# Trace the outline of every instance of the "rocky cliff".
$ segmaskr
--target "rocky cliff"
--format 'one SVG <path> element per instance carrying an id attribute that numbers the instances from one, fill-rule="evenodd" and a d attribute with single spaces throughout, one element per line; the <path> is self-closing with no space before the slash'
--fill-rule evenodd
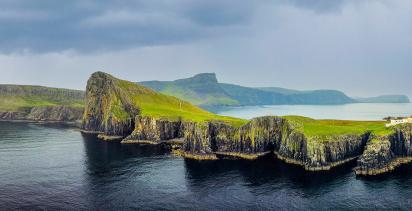
<path id="1" fill-rule="evenodd" d="M 275 153 L 279 158 L 287 162 L 302 165 L 308 170 L 327 170 L 333 167 L 354 159 L 362 154 L 364 148 L 369 138 L 369 132 L 362 135 L 338 135 L 320 139 L 313 137 L 308 138 L 302 133 L 298 131 L 285 119 L 278 117 L 262 117 L 253 119 L 248 123 L 238 128 L 234 128 L 223 123 L 218 122 L 198 123 L 184 123 L 184 135 L 185 141 L 183 146 L 183 150 L 192 157 L 200 159 L 204 156 L 207 160 L 212 154 L 219 155 L 253 159 L 271 152 Z"/>
<path id="2" fill-rule="evenodd" d="M 124 136 L 128 135 L 133 131 L 134 125 L 134 119 L 139 113 L 139 109 L 131 104 L 131 100 L 123 90 L 121 89 L 117 79 L 107 74 L 100 72 L 96 72 L 89 78 L 86 89 L 86 101 L 85 110 L 82 123 L 82 127 L 84 130 L 91 131 L 102 132 L 107 135 L 120 136 Z"/>
<path id="3" fill-rule="evenodd" d="M 385 173 L 389 172 L 393 170 L 397 167 L 403 164 L 408 163 L 412 161 L 412 124 L 406 124 L 395 126 L 393 134 L 385 136 L 374 136 L 372 140 L 368 144 L 365 150 L 361 156 L 358 161 L 358 165 L 355 169 L 356 175 L 376 175 Z"/>
<path id="4" fill-rule="evenodd" d="M 10 111 L 0 112 L 0 120 L 17 120 L 38 121 L 53 121 L 70 122 L 74 122 L 82 119 L 83 112 L 83 108 L 79 107 L 59 106 L 40 106 L 36 107 L 33 107 L 24 111 Z"/>
<path id="5" fill-rule="evenodd" d="M 184 121 L 191 121 L 204 122 L 210 119 L 218 119 L 235 124 L 244 122 L 243 120 L 227 117 L 222 117 L 206 111 L 187 102 L 174 97 L 158 93 L 153 90 L 128 81 L 118 79 L 108 74 L 101 72 L 95 72 L 88 80 L 86 91 L 86 103 L 82 127 L 85 131 L 93 131 L 101 133 L 111 136 L 121 136 L 125 137 L 131 135 L 128 140 L 140 140 L 144 139 L 152 141 L 171 138 L 183 132 L 179 125 Z"/>
<path id="6" fill-rule="evenodd" d="M 181 138 L 183 137 L 183 125 L 181 120 L 179 119 L 175 121 L 167 120 L 169 119 L 150 117 L 146 117 L 136 116 L 135 120 L 135 124 L 133 132 L 122 141 L 122 143 L 142 143 L 157 144 L 169 140 Z"/>
<path id="7" fill-rule="evenodd" d="M 133 83 L 117 79 L 110 75 L 98 71 L 92 75 L 87 84 L 85 111 L 83 117 L 83 129 L 100 133 L 100 137 L 108 140 L 123 139 L 121 143 L 135 143 L 154 144 L 183 142 L 179 152 L 186 158 L 201 159 L 237 158 L 246 159 L 255 159 L 268 154 L 273 154 L 286 162 L 303 166 L 306 170 L 315 171 L 326 170 L 356 159 L 361 155 L 357 172 L 362 172 L 384 168 L 398 158 L 404 158 L 412 155 L 411 126 L 399 126 L 395 132 L 384 127 L 384 122 L 373 122 L 326 120 L 315 120 L 308 118 L 292 116 L 288 117 L 277 117 L 271 116 L 255 118 L 247 121 L 214 115 L 179 99 L 161 94 Z M 388 131 L 394 133 L 380 138 L 372 133 L 387 134 Z"/>

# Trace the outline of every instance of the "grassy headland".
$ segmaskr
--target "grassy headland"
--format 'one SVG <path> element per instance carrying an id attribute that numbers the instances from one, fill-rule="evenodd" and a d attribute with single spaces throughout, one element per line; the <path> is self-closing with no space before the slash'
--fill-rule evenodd
<path id="1" fill-rule="evenodd" d="M 84 107 L 84 93 L 83 91 L 64 89 L 44 87 L 42 86 L 14 85 L 0 85 L 0 111 L 22 111 L 33 107 L 44 106 L 49 106 L 62 105 L 76 107 Z"/>
<path id="2" fill-rule="evenodd" d="M 175 97 L 159 93 L 153 90 L 129 81 L 118 79 L 110 75 L 104 73 L 98 72 L 89 80 L 89 84 L 88 93 L 94 93 L 99 90 L 105 90 L 109 93 L 101 100 L 103 103 L 102 110 L 107 111 L 103 114 L 106 121 L 109 117 L 118 121 L 123 121 L 129 118 L 133 118 L 131 110 L 138 109 L 141 116 L 147 116 L 175 120 L 180 119 L 190 121 L 201 122 L 205 121 L 218 120 L 237 127 L 247 122 L 246 120 L 216 115 L 191 104 L 187 101 L 181 100 Z M 106 84 L 110 84 L 111 87 L 97 87 L 100 86 L 105 86 L 96 81 L 104 79 Z M 95 87 L 91 84 L 96 84 L 96 87 Z"/>

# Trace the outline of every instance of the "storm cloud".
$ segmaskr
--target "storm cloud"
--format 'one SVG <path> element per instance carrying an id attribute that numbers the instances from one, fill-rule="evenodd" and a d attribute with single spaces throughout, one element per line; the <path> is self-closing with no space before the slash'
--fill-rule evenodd
<path id="1" fill-rule="evenodd" d="M 76 0 L 66 1 L 44 0 L 2 0 L 0 6 L 0 83 L 37 84 L 82 89 L 90 72 L 101 70 L 135 81 L 146 80 L 170 80 L 203 72 L 216 72 L 220 80 L 250 86 L 280 86 L 299 89 L 340 89 L 353 96 L 359 96 L 396 93 L 412 95 L 409 79 L 412 73 L 412 1 L 406 0 L 385 1 L 381 0 L 304 0 L 251 1 L 223 0 L 196 1 L 192 0 L 150 0 L 130 1 L 108 0 Z"/>

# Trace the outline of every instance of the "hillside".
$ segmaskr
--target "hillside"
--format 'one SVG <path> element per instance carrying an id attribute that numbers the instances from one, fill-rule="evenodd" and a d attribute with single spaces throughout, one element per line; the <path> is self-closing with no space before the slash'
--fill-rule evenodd
<path id="1" fill-rule="evenodd" d="M 84 101 L 84 91 L 72 90 L 67 89 L 53 88 L 40 86 L 18 85 L 0 85 L 0 111 L 16 111 L 28 109 L 33 107 L 44 106 L 54 106 L 61 105 L 77 107 L 83 107 Z"/>
<path id="2" fill-rule="evenodd" d="M 357 101 L 349 97 L 344 93 L 340 91 L 334 90 L 317 90 L 303 91 L 273 87 L 262 87 L 264 88 L 257 88 L 264 91 L 283 94 L 289 98 L 290 104 L 310 104 L 314 105 L 321 104 L 319 105 L 326 104 L 339 104 L 356 103 Z"/>
<path id="3" fill-rule="evenodd" d="M 409 100 L 408 96 L 402 95 L 381 95 L 381 96 L 365 98 L 355 98 L 356 101 L 363 103 L 410 103 L 410 98 Z"/>
<path id="4" fill-rule="evenodd" d="M 142 85 L 153 89 L 164 94 L 170 95 L 190 102 L 196 105 L 239 105 L 239 103 L 225 92 L 220 85 L 217 80 L 215 74 L 211 73 L 203 73 L 195 76 L 191 78 L 175 80 L 176 81 L 154 81 L 138 82 Z"/>
<path id="5" fill-rule="evenodd" d="M 101 72 L 95 72 L 88 80 L 86 91 L 86 102 L 85 113 L 83 119 L 83 128 L 87 130 L 103 131 L 109 135 L 118 135 L 127 134 L 133 127 L 136 116 L 145 117 L 152 117 L 166 119 L 172 121 L 184 120 L 198 122 L 203 122 L 209 120 L 219 120 L 231 125 L 239 125 L 244 121 L 234 118 L 219 116 L 195 106 L 190 103 L 172 96 L 162 94 L 140 85 L 127 81 L 118 79 L 108 74 Z"/>
<path id="6" fill-rule="evenodd" d="M 38 86 L 18 85 L 0 85 L 0 120 L 19 120 L 42 121 L 61 121 L 70 122 L 80 120 L 83 112 L 84 100 L 84 93 L 83 91 L 63 89 Z"/>
<path id="7" fill-rule="evenodd" d="M 250 105 L 285 105 L 289 104 L 293 105 L 300 104 L 318 104 L 322 105 L 327 104 L 339 104 L 354 103 L 355 101 L 341 92 L 333 90 L 325 90 L 303 91 L 272 87 L 258 88 L 245 87 L 233 84 L 219 83 L 215 74 L 211 73 L 197 74 L 194 77 L 172 81 L 152 81 L 138 82 L 142 85 L 153 89 L 162 93 L 180 98 L 201 106 Z"/>

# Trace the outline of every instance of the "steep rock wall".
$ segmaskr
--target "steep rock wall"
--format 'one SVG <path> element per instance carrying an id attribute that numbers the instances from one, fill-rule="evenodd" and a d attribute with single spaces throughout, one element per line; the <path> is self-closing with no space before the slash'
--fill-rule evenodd
<path id="1" fill-rule="evenodd" d="M 83 108 L 76 107 L 60 106 L 43 106 L 39 107 L 34 107 L 26 111 L 10 112 L 11 111 L 5 112 L 0 112 L 0 120 L 17 120 L 40 121 L 51 121 L 72 122 L 81 120 L 83 113 Z"/>
<path id="2" fill-rule="evenodd" d="M 306 157 L 305 166 L 311 170 L 318 170 L 328 169 L 335 166 L 355 158 L 361 155 L 367 142 L 369 138 L 369 134 L 365 134 L 363 135 L 339 135 L 331 136 L 327 138 L 323 137 L 321 141 L 314 137 L 309 139 L 307 143 L 307 152 Z"/>
<path id="3" fill-rule="evenodd" d="M 133 131 L 131 135 L 130 135 L 124 139 L 124 143 L 132 143 L 134 142 L 139 143 L 139 141 L 148 141 L 152 143 L 159 143 L 162 141 L 174 139 L 183 137 L 183 126 L 181 120 L 171 121 L 166 119 L 151 117 L 143 117 L 137 116 L 135 120 L 135 126 Z"/>
<path id="4" fill-rule="evenodd" d="M 257 157 L 251 155 L 262 155 L 268 152 L 274 152 L 281 159 L 289 163 L 295 163 L 303 166 L 308 170 L 326 170 L 355 158 L 361 154 L 369 137 L 369 134 L 361 135 L 347 135 L 333 136 L 326 140 L 319 140 L 315 137 L 308 140 L 303 134 L 293 128 L 285 119 L 278 117 L 262 117 L 253 119 L 248 123 L 238 128 L 234 128 L 223 123 L 216 122 L 200 123 L 184 123 L 184 133 L 185 141 L 183 149 L 186 153 L 200 155 L 207 157 L 212 154 L 218 154 L 231 155 L 241 157 Z M 201 159 L 201 156 L 196 157 Z"/>
<path id="5" fill-rule="evenodd" d="M 100 72 L 95 72 L 88 80 L 86 91 L 86 105 L 82 123 L 82 127 L 84 130 L 91 131 L 102 132 L 107 135 L 118 136 L 126 136 L 132 133 L 135 125 L 134 120 L 135 116 L 139 114 L 139 110 L 130 104 L 130 99 L 121 92 L 116 84 L 116 80 L 110 75 Z M 120 113 L 125 117 L 119 118 L 114 115 L 116 111 Z"/>
<path id="6" fill-rule="evenodd" d="M 376 175 L 386 173 L 391 171 L 395 169 L 399 166 L 405 163 L 408 163 L 412 161 L 412 124 L 405 124 L 403 125 L 399 125 L 394 128 L 394 133 L 390 135 L 386 136 L 374 136 L 371 142 L 369 142 L 365 150 L 360 158 L 359 158 L 357 167 L 355 169 L 355 173 L 358 175 Z"/>

